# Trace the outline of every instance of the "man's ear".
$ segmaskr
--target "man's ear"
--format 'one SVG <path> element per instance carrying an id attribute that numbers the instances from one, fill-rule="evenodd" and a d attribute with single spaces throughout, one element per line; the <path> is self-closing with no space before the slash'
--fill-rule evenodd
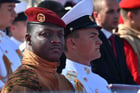
<path id="1" fill-rule="evenodd" d="M 128 19 L 132 20 L 133 18 L 133 13 L 129 11 L 127 14 Z"/>
<path id="2" fill-rule="evenodd" d="M 31 45 L 31 35 L 27 33 L 25 36 L 25 39 L 28 45 Z"/>
<path id="3" fill-rule="evenodd" d="M 93 12 L 93 17 L 96 19 L 98 15 L 98 13 L 97 12 Z"/>
<path id="4" fill-rule="evenodd" d="M 10 26 L 10 31 L 13 32 L 15 31 L 15 26 L 13 25 Z"/>
<path id="5" fill-rule="evenodd" d="M 131 24 L 135 23 L 135 14 L 130 11 L 127 13 L 127 18 L 129 19 Z"/>
<path id="6" fill-rule="evenodd" d="M 67 46 L 69 46 L 69 48 L 74 49 L 75 47 L 75 43 L 74 39 L 70 38 L 68 38 L 67 41 Z"/>

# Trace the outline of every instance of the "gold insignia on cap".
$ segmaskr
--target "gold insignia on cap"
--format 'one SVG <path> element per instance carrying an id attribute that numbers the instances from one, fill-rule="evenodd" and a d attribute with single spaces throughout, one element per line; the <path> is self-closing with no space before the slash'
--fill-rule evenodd
<path id="1" fill-rule="evenodd" d="M 45 15 L 43 13 L 39 13 L 37 16 L 37 20 L 40 22 L 44 22 L 46 19 L 45 20 Z"/>
<path id="2" fill-rule="evenodd" d="M 94 20 L 92 16 L 89 16 L 89 18 L 93 23 Z"/>

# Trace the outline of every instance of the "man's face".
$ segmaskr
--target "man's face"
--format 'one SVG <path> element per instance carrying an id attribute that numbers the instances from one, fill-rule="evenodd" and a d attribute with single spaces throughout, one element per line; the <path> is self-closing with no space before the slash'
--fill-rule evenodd
<path id="1" fill-rule="evenodd" d="M 111 29 L 117 28 L 118 24 L 119 17 L 120 13 L 120 9 L 118 5 L 118 2 L 114 0 L 113 1 L 109 0 L 103 0 L 101 4 L 101 9 L 102 7 L 101 11 L 97 14 L 97 20 L 99 25 L 108 30 L 113 30 Z"/>
<path id="2" fill-rule="evenodd" d="M 58 26 L 51 24 L 53 25 L 39 25 L 35 26 L 32 30 L 34 31 L 32 31 L 31 40 L 32 51 L 40 57 L 46 60 L 50 61 L 55 62 L 59 61 L 59 59 L 63 52 L 64 46 L 64 28 Z"/>
<path id="3" fill-rule="evenodd" d="M 97 30 L 98 29 L 92 28 L 88 28 L 90 29 L 85 29 L 79 30 L 79 38 L 77 38 L 75 39 L 76 43 L 75 46 L 76 44 L 76 49 L 75 49 L 77 52 L 79 56 L 80 54 L 81 58 L 84 58 L 88 60 L 93 60 L 100 57 L 101 56 L 100 51 L 100 46 L 102 43 L 103 42 L 99 39 L 98 34 L 99 34 Z"/>
<path id="4" fill-rule="evenodd" d="M 0 7 L 0 29 L 4 30 L 6 26 L 7 27 L 10 26 L 14 20 L 17 15 L 16 14 L 14 9 L 15 7 L 15 3 L 2 3 Z"/>
<path id="5" fill-rule="evenodd" d="M 137 30 L 140 31 L 140 26 L 139 22 L 140 18 L 140 9 L 136 12 L 138 13 L 132 13 L 133 17 L 131 20 L 132 20 L 131 24 L 132 22 L 132 28 Z"/>
<path id="6" fill-rule="evenodd" d="M 11 30 L 9 31 L 11 31 L 13 36 L 18 40 L 22 42 L 24 41 L 26 32 L 27 32 L 27 22 L 25 21 L 18 21 L 14 24 L 13 24 L 10 26 Z"/>

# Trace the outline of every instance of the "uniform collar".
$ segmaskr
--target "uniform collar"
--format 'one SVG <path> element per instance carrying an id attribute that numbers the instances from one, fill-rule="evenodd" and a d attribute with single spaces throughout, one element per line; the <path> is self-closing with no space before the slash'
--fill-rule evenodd
<path id="1" fill-rule="evenodd" d="M 0 36 L 2 37 L 6 36 L 6 33 L 1 30 L 0 31 Z"/>
<path id="2" fill-rule="evenodd" d="M 81 72 L 81 74 L 82 74 L 85 75 L 83 74 L 87 74 L 91 73 L 91 67 L 89 66 L 78 63 L 69 59 L 66 59 L 66 69 L 75 71 L 76 72 L 79 74 L 80 74 L 79 72 Z"/>
<path id="3" fill-rule="evenodd" d="M 120 24 L 119 27 L 118 33 L 116 34 L 123 35 L 131 35 L 140 39 L 140 31 L 137 30 L 126 26 L 125 24 Z"/>
<path id="4" fill-rule="evenodd" d="M 59 62 L 51 62 L 43 59 L 38 56 L 32 52 L 28 50 L 24 50 L 24 55 L 22 60 L 22 64 L 33 66 L 35 68 L 40 71 L 47 72 L 56 73 L 57 67 L 59 66 Z"/>
<path id="5" fill-rule="evenodd" d="M 12 36 L 10 39 L 15 43 L 16 43 L 16 45 L 20 46 L 23 42 L 20 41 L 16 39 Z"/>

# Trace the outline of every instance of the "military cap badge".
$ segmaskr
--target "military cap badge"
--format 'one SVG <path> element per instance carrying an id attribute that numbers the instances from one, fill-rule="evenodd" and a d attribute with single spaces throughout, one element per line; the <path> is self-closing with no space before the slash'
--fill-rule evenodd
<path id="1" fill-rule="evenodd" d="M 45 22 L 46 18 L 45 20 L 45 15 L 43 13 L 39 13 L 37 16 L 37 20 L 40 22 Z"/>

